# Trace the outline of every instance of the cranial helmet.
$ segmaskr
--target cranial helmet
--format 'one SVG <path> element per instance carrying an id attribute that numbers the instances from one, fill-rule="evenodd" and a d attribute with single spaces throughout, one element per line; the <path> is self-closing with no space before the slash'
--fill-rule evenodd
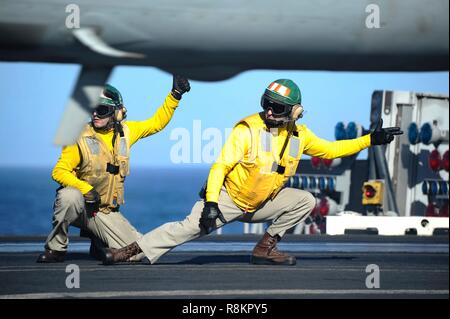
<path id="1" fill-rule="evenodd" d="M 301 105 L 302 96 L 299 88 L 291 79 L 279 79 L 269 84 L 261 98 L 261 106 L 266 112 L 270 109 L 275 119 L 266 119 L 267 124 L 273 127 L 281 126 L 290 121 L 294 121 L 301 117 L 303 112 L 303 108 Z"/>
<path id="2" fill-rule="evenodd" d="M 105 118 L 109 117 L 114 116 L 114 121 L 119 122 L 126 118 L 126 110 L 123 104 L 123 100 L 121 94 L 117 89 L 110 85 L 106 84 L 99 99 L 97 108 L 94 110 L 99 118 Z"/>

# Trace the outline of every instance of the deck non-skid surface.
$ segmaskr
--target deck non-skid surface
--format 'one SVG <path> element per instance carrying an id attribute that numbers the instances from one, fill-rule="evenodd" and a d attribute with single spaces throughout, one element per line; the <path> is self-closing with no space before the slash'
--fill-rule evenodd
<path id="1" fill-rule="evenodd" d="M 42 238 L 0 238 L 0 298 L 195 298 L 430 298 L 449 298 L 448 240 L 446 236 L 434 238 L 361 236 L 318 237 L 288 236 L 283 247 L 297 257 L 297 266 L 258 266 L 250 264 L 250 250 L 257 238 L 253 236 L 237 236 L 211 237 L 182 246 L 165 256 L 155 265 L 141 263 L 104 266 L 87 255 L 88 242 L 74 239 L 73 244 L 79 248 L 69 251 L 65 263 L 55 264 L 40 264 L 34 263 L 40 251 L 32 247 L 42 247 Z M 66 272 L 68 265 L 77 265 L 80 270 L 80 288 L 66 288 L 66 280 L 70 273 Z M 366 286 L 367 277 L 373 274 L 373 269 L 367 265 L 376 265 L 380 271 L 380 287 L 371 289 Z"/>

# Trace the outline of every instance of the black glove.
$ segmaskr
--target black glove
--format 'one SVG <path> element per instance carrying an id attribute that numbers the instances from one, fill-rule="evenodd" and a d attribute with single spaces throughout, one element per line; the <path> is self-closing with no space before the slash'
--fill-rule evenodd
<path id="1" fill-rule="evenodd" d="M 183 94 L 186 92 L 190 91 L 190 84 L 187 78 L 184 77 L 179 75 L 174 75 L 173 78 L 173 85 L 171 93 L 177 100 L 180 100 Z"/>
<path id="2" fill-rule="evenodd" d="M 95 215 L 99 210 L 100 205 L 101 201 L 101 198 L 97 191 L 93 189 L 84 195 L 86 211 L 91 215 L 95 216 Z"/>
<path id="3" fill-rule="evenodd" d="M 223 223 L 227 223 L 223 215 L 219 209 L 218 204 L 214 202 L 205 202 L 204 208 L 202 212 L 199 225 L 202 230 L 203 231 L 207 234 L 211 233 L 216 227 L 216 219 L 219 218 Z"/>
<path id="4" fill-rule="evenodd" d="M 371 140 L 371 145 L 380 145 L 387 144 L 393 141 L 395 135 L 399 135 L 403 134 L 403 130 L 402 132 L 399 127 L 395 127 L 383 128 L 382 129 L 383 121 L 381 118 L 374 131 L 370 134 Z"/>

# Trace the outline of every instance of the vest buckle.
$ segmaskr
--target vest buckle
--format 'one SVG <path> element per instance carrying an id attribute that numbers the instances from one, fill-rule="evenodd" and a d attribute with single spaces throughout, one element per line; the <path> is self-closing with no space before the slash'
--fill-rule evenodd
<path id="1" fill-rule="evenodd" d="M 273 162 L 272 165 L 272 172 L 277 172 L 279 174 L 284 174 L 285 172 L 286 167 L 278 164 L 275 162 Z"/>
<path id="2" fill-rule="evenodd" d="M 111 164 L 112 163 L 107 163 L 107 166 L 106 171 L 111 174 L 116 175 L 119 173 L 119 168 L 121 167 Z"/>

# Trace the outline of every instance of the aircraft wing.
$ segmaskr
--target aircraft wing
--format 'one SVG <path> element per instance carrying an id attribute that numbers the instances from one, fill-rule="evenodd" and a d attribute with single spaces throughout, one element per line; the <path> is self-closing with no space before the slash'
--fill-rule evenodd
<path id="1" fill-rule="evenodd" d="M 373 1 L 351 0 L 342 1 L 328 0 L 311 1 L 303 0 L 285 0 L 278 3 L 267 0 L 234 0 L 220 1 L 198 0 L 189 1 L 175 0 L 132 1 L 80 0 L 76 2 L 79 9 L 79 28 L 68 28 L 66 23 L 71 13 L 66 11 L 67 2 L 53 0 L 37 3 L 31 0 L 2 0 L 0 15 L 0 60 L 15 61 L 58 62 L 115 66 L 120 65 L 145 65 L 154 66 L 172 73 L 181 73 L 195 80 L 222 80 L 233 76 L 244 70 L 257 69 L 287 69 L 365 71 L 407 71 L 448 70 L 449 24 L 448 14 L 449 4 L 448 0 L 387 0 Z"/>
<path id="2" fill-rule="evenodd" d="M 252 69 L 366 71 L 423 71 L 448 70 L 449 28 L 449 0 L 348 0 L 344 1 L 326 0 L 286 0 L 276 2 L 272 0 L 231 0 L 221 1 L 199 0 L 137 0 L 133 1 L 105 0 L 77 0 L 76 5 L 57 0 L 36 1 L 30 0 L 0 0 L 0 61 L 17 61 L 76 63 L 83 65 L 81 73 L 54 143 L 66 145 L 74 142 L 112 68 L 117 65 L 132 65 L 153 66 L 171 73 L 182 74 L 193 80 L 214 81 L 227 79 L 243 71 Z"/>

